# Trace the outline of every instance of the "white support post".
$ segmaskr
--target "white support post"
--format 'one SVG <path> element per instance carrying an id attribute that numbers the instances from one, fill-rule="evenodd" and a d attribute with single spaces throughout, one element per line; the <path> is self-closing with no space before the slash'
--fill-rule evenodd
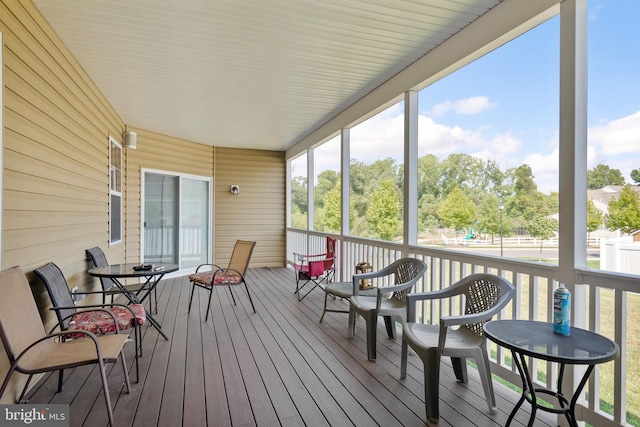
<path id="1" fill-rule="evenodd" d="M 573 295 L 571 325 L 579 327 L 586 327 L 586 314 L 584 309 L 586 301 L 584 287 L 575 285 L 580 280 L 575 273 L 576 269 L 586 265 L 586 213 L 587 129 L 587 0 L 566 0 L 560 3 L 560 106 L 559 129 L 559 191 L 561 195 L 559 207 L 559 269 L 558 280 L 564 283 Z M 563 386 L 563 390 L 575 390 L 584 370 L 571 365 L 566 371 Z M 564 416 L 558 416 L 558 425 L 563 426 L 568 425 Z"/>
<path id="2" fill-rule="evenodd" d="M 409 253 L 408 245 L 416 245 L 418 233 L 418 195 L 418 186 L 417 182 L 418 176 L 418 91 L 406 91 L 404 99 L 404 208 L 403 227 L 404 257 Z"/>
<path id="3" fill-rule="evenodd" d="M 341 132 L 341 212 L 341 233 L 344 237 L 350 235 L 350 128 L 344 128 Z"/>
<path id="4" fill-rule="evenodd" d="M 341 235 L 346 236 L 350 235 L 350 128 L 343 128 L 341 131 L 341 150 L 340 154 L 341 168 L 341 172 L 340 176 L 341 182 L 340 186 L 341 196 Z M 349 254 L 347 253 L 343 238 L 340 250 L 340 268 L 341 276 L 340 280 L 345 280 L 349 277 L 346 272 L 351 271 L 350 268 L 342 268 L 351 264 L 348 258 Z"/>
<path id="5" fill-rule="evenodd" d="M 307 230 L 314 230 L 314 224 L 315 190 L 315 172 L 314 149 L 310 147 L 307 151 L 307 194 L 308 198 L 307 203 Z"/>

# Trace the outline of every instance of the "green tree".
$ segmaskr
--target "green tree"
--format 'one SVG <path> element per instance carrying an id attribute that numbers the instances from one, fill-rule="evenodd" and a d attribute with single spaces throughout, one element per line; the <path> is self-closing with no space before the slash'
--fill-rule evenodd
<path id="1" fill-rule="evenodd" d="M 624 185 L 625 181 L 619 169 L 611 169 L 608 165 L 600 164 L 593 169 L 587 171 L 587 189 L 599 189 L 609 185 Z"/>
<path id="2" fill-rule="evenodd" d="M 489 160 L 486 164 L 484 170 L 485 170 L 484 174 L 487 180 L 488 189 L 485 190 L 490 191 L 500 199 L 504 199 L 509 194 L 511 190 L 507 182 L 507 173 L 503 172 L 495 161 Z"/>
<path id="3" fill-rule="evenodd" d="M 454 228 L 457 236 L 458 230 L 471 226 L 474 223 L 476 214 L 476 207 L 472 200 L 469 199 L 461 187 L 455 187 L 448 195 L 437 207 L 437 214 L 441 222 L 444 226 Z"/>
<path id="4" fill-rule="evenodd" d="M 547 215 L 550 213 L 545 203 L 544 195 L 538 191 L 530 165 L 523 164 L 513 171 L 514 181 L 513 190 L 514 194 L 505 201 L 505 213 L 513 220 L 513 226 L 519 228 L 528 229 L 530 222 L 535 218 L 541 215 Z"/>
<path id="5" fill-rule="evenodd" d="M 545 207 L 545 212 L 549 214 L 559 213 L 559 192 L 550 192 L 550 195 L 543 195 L 543 200 Z"/>
<path id="6" fill-rule="evenodd" d="M 298 207 L 299 212 L 306 215 L 308 211 L 307 177 L 298 176 L 292 178 L 291 182 L 291 186 L 292 204 L 293 205 Z"/>
<path id="7" fill-rule="evenodd" d="M 340 184 L 338 181 L 333 189 L 326 193 L 325 194 L 323 199 L 324 213 L 324 225 L 326 231 L 339 232 L 341 228 L 341 199 Z"/>
<path id="8" fill-rule="evenodd" d="M 351 161 L 350 170 L 350 178 L 351 192 L 350 197 L 356 220 L 365 217 L 370 204 L 370 196 L 379 186 L 383 180 L 389 179 L 395 182 L 398 175 L 398 167 L 393 159 L 379 160 L 370 165 L 353 160 Z M 368 237 L 362 234 L 356 234 L 363 237 Z"/>
<path id="9" fill-rule="evenodd" d="M 619 198 L 611 200 L 608 207 L 608 213 L 605 217 L 605 224 L 609 230 L 618 230 L 628 234 L 636 230 L 640 229 L 640 197 L 628 183 L 621 190 Z"/>
<path id="10" fill-rule="evenodd" d="M 592 198 L 587 198 L 587 232 L 590 233 L 598 229 L 603 222 L 604 214 L 600 210 L 596 208 Z"/>
<path id="11" fill-rule="evenodd" d="M 336 171 L 332 170 L 326 170 L 317 175 L 317 183 L 314 189 L 314 196 L 316 205 L 319 209 L 323 207 L 324 199 L 325 195 L 329 192 L 333 190 L 340 179 L 340 173 Z"/>
<path id="12" fill-rule="evenodd" d="M 381 180 L 379 187 L 375 190 L 371 196 L 371 204 L 366 214 L 367 219 L 373 230 L 379 237 L 380 239 L 390 241 L 399 234 L 401 221 L 399 220 L 400 208 L 400 195 L 394 181 L 390 179 Z"/>
<path id="13" fill-rule="evenodd" d="M 640 171 L 639 169 L 635 169 L 631 171 L 630 176 L 633 181 L 634 181 L 635 185 L 640 185 Z"/>
<path id="14" fill-rule="evenodd" d="M 432 154 L 421 156 L 418 160 L 418 200 L 421 201 L 425 196 L 429 195 L 435 198 L 440 198 L 442 191 L 442 187 L 440 183 L 440 177 L 442 176 L 441 165 L 437 157 Z"/>
<path id="15" fill-rule="evenodd" d="M 291 205 L 291 226 L 295 228 L 307 229 L 308 198 L 307 189 L 307 178 L 300 176 L 291 178 L 291 198 L 292 196 Z"/>
<path id="16" fill-rule="evenodd" d="M 529 224 L 528 230 L 531 235 L 532 236 L 540 239 L 540 261 L 542 260 L 542 256 L 543 242 L 544 240 L 554 236 L 555 233 L 558 229 L 558 221 L 554 218 L 547 216 L 542 216 L 542 215 L 533 219 Z"/>
<path id="17" fill-rule="evenodd" d="M 444 195 L 448 195 L 453 189 L 458 187 L 469 188 L 477 188 L 486 189 L 487 185 L 487 180 L 482 160 L 465 153 L 455 153 L 450 155 L 442 161 L 441 170 L 441 186 L 444 192 Z"/>
<path id="18" fill-rule="evenodd" d="M 478 218 L 480 223 L 480 227 L 483 232 L 491 234 L 492 242 L 493 245 L 494 235 L 501 233 L 500 232 L 501 225 L 500 214 L 500 210 L 498 207 L 500 203 L 500 199 L 496 196 L 488 196 L 478 205 L 479 209 Z M 504 216 L 504 212 L 502 212 L 503 216 L 502 221 L 503 235 L 505 230 L 504 224 L 505 220 Z"/>
<path id="19" fill-rule="evenodd" d="M 425 194 L 419 199 L 418 214 L 418 222 L 419 230 L 423 231 L 431 229 L 435 231 L 438 227 L 438 220 L 436 215 L 436 211 L 438 202 L 433 194 Z"/>

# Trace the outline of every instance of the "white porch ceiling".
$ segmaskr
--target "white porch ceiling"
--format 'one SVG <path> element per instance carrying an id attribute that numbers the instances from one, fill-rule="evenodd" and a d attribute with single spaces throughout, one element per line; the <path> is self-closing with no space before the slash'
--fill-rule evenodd
<path id="1" fill-rule="evenodd" d="M 33 0 L 43 15 L 116 110 L 127 125 L 210 145 L 271 150 L 286 150 L 495 6 L 500 0 Z"/>

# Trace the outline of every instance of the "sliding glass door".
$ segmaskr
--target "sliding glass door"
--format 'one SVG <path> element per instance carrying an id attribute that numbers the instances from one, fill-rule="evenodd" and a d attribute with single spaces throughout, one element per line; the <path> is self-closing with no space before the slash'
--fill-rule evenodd
<path id="1" fill-rule="evenodd" d="M 143 171 L 143 198 L 142 257 L 145 263 L 172 263 L 179 264 L 181 270 L 193 270 L 199 264 L 208 262 L 211 258 L 211 179 L 207 178 L 174 174 L 158 171 Z"/>
<path id="2" fill-rule="evenodd" d="M 180 202 L 181 210 L 180 220 L 182 236 L 182 245 L 180 253 L 180 264 L 182 269 L 194 269 L 199 265 L 203 263 L 211 262 L 210 249 L 211 245 L 209 240 L 210 232 L 210 205 L 209 200 L 210 186 L 210 182 L 200 179 L 183 178 L 181 181 L 182 187 Z"/>

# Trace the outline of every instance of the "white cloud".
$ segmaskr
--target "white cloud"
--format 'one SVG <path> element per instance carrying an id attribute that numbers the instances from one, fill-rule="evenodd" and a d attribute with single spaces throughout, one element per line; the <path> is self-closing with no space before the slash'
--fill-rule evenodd
<path id="1" fill-rule="evenodd" d="M 428 117 L 419 116 L 419 155 L 434 154 L 442 157 L 452 153 L 466 152 L 485 160 L 494 160 L 501 164 L 512 166 L 515 159 L 514 155 L 522 149 L 522 142 L 509 133 L 502 133 L 490 135 L 490 128 L 486 127 L 473 130 L 464 129 L 458 126 L 448 126 L 437 123 Z"/>
<path id="2" fill-rule="evenodd" d="M 559 181 L 558 183 L 559 171 L 559 149 L 555 148 L 551 153 L 534 153 L 527 156 L 523 160 L 518 162 L 520 164 L 526 164 L 530 166 L 534 177 L 534 181 L 538 187 L 538 190 L 544 193 L 548 194 L 552 191 L 558 191 Z"/>
<path id="3" fill-rule="evenodd" d="M 597 126 L 590 129 L 588 134 L 589 144 L 594 146 L 605 155 L 616 155 L 623 154 L 640 153 L 640 110 L 634 114 L 611 121 L 601 126 Z"/>
<path id="4" fill-rule="evenodd" d="M 473 115 L 497 106 L 497 104 L 489 101 L 488 97 L 484 96 L 476 96 L 468 98 L 454 101 L 448 101 L 435 105 L 431 110 L 430 115 L 437 117 L 441 116 L 451 111 L 458 114 L 469 115 Z"/>

